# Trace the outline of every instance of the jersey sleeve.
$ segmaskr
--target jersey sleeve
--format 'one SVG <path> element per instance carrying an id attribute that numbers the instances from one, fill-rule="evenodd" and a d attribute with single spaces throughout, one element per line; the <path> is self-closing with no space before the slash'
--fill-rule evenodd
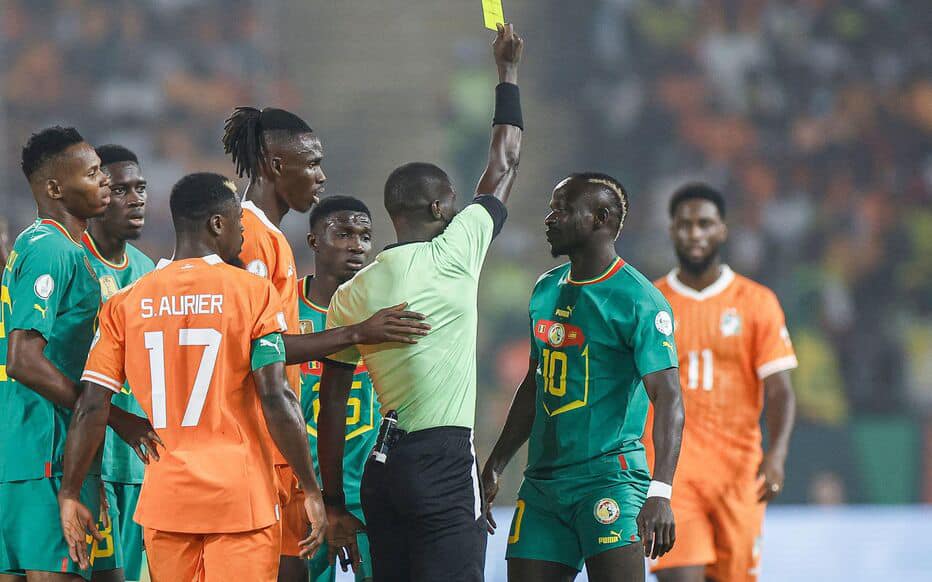
<path id="1" fill-rule="evenodd" d="M 335 292 L 328 310 L 326 321 L 326 329 L 333 329 L 345 326 L 351 323 L 344 301 L 345 295 L 345 287 Z M 330 355 L 327 359 L 348 365 L 357 366 L 361 358 L 361 354 L 355 345 L 347 348 L 337 353 Z"/>
<path id="2" fill-rule="evenodd" d="M 753 361 L 758 377 L 762 380 L 768 376 L 780 372 L 797 368 L 798 363 L 786 325 L 784 313 L 775 294 L 768 289 L 755 308 L 756 318 L 753 337 Z"/>
<path id="3" fill-rule="evenodd" d="M 259 229 L 252 229 L 251 234 L 247 229 L 240 256 L 247 271 L 263 278 L 271 280 L 277 268 L 277 256 L 273 243 L 264 231 L 255 232 Z"/>
<path id="4" fill-rule="evenodd" d="M 442 233 L 431 242 L 439 264 L 457 273 L 478 279 L 487 252 L 495 233 L 495 220 L 491 211 L 487 209 L 492 203 L 484 203 L 490 196 L 482 196 L 483 203 L 477 202 L 469 205 L 456 216 Z"/>
<path id="5" fill-rule="evenodd" d="M 641 377 L 666 369 L 679 367 L 674 338 L 674 326 L 671 308 L 658 291 L 642 296 L 634 300 L 633 320 L 626 326 L 628 334 L 626 338 L 629 347 L 633 353 L 636 367 Z"/>
<path id="6" fill-rule="evenodd" d="M 269 281 L 263 281 L 259 288 L 255 293 L 256 297 L 252 297 L 249 303 L 256 307 L 250 338 L 252 341 L 270 334 L 288 331 L 287 321 L 284 312 L 282 301 L 278 293 Z"/>
<path id="7" fill-rule="evenodd" d="M 119 308 L 120 302 L 116 297 L 104 304 L 99 317 L 99 325 L 93 341 L 81 380 L 98 384 L 116 393 L 120 393 L 126 380 L 125 371 L 125 339 L 122 313 Z"/>
<path id="8" fill-rule="evenodd" d="M 39 248 L 19 259 L 15 275 L 12 279 L 8 288 L 9 297 L 11 301 L 11 316 L 7 332 L 17 329 L 28 330 L 35 330 L 48 340 L 57 318 L 61 302 L 69 286 L 76 264 L 71 260 L 71 255 L 54 248 Z"/>
<path id="9" fill-rule="evenodd" d="M 254 371 L 272 364 L 286 361 L 285 356 L 285 346 L 281 334 L 276 332 L 253 340 L 251 347 L 251 370 Z"/>

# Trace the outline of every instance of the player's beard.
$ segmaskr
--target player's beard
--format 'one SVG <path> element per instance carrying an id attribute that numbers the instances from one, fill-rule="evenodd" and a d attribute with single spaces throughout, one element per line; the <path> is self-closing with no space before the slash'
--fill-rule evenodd
<path id="1" fill-rule="evenodd" d="M 716 248 L 706 256 L 699 260 L 694 260 L 686 254 L 676 250 L 676 254 L 680 265 L 680 269 L 694 276 L 700 275 L 706 271 L 719 257 L 719 249 Z"/>

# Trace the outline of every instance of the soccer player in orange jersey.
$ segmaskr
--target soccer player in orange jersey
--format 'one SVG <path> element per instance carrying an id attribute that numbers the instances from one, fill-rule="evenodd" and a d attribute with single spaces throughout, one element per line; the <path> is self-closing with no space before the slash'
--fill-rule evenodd
<path id="1" fill-rule="evenodd" d="M 287 328 L 281 300 L 271 283 L 226 263 L 236 260 L 242 244 L 241 208 L 232 182 L 219 175 L 203 173 L 184 177 L 172 190 L 170 204 L 177 237 L 174 261 L 163 260 L 155 271 L 113 296 L 102 309 L 99 329 L 82 377 L 85 386 L 74 412 L 73 433 L 66 441 L 63 484 L 59 495 L 62 525 L 74 560 L 87 564 L 85 532 L 98 536 L 93 517 L 78 499 L 81 483 L 103 439 L 111 398 L 128 380 L 165 449 L 148 451 L 158 462 L 148 465 L 135 517 L 142 526 L 153 582 L 239 579 L 272 582 L 277 576 L 281 532 L 279 499 L 268 433 L 307 493 L 302 504 L 313 531 L 302 543 L 302 550 L 311 555 L 322 540 L 327 521 L 314 475 L 299 402 L 284 380 L 285 346 L 281 335 Z"/>
<path id="2" fill-rule="evenodd" d="M 720 249 L 727 239 L 724 199 L 719 192 L 704 184 L 690 184 L 675 192 L 669 208 L 672 221 L 670 232 L 680 267 L 655 283 L 672 305 L 686 419 L 679 464 L 673 484 L 672 506 L 677 520 L 677 542 L 673 550 L 651 565 L 661 582 L 742 581 L 757 580 L 765 503 L 780 493 L 795 408 L 790 372 L 797 364 L 781 307 L 773 291 L 734 272 L 721 262 Z M 760 418 L 764 408 L 769 438 L 766 453 L 762 450 Z"/>
<path id="3" fill-rule="evenodd" d="M 287 322 L 291 330 L 298 330 L 298 282 L 293 251 L 279 227 L 283 216 L 291 210 L 306 213 L 319 200 L 326 178 L 321 165 L 323 154 L 322 143 L 303 119 L 285 110 L 270 108 L 262 110 L 250 107 L 237 107 L 227 121 L 222 141 L 226 152 L 232 156 L 238 175 L 250 177 L 250 182 L 243 205 L 244 243 L 240 258 L 250 272 L 269 279 L 278 291 L 284 303 Z M 304 582 L 307 577 L 305 562 L 298 558 L 300 551 L 297 541 L 305 536 L 306 524 L 302 519 L 301 492 L 297 487 L 291 472 L 280 456 L 276 459 L 284 518 L 282 524 L 282 555 L 279 579 L 283 582 Z M 286 371 L 289 384 L 300 397 L 300 366 L 289 366 Z"/>

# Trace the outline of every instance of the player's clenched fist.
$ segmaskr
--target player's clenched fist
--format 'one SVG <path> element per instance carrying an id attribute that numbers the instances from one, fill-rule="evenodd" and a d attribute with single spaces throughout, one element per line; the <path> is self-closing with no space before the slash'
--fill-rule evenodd
<path id="1" fill-rule="evenodd" d="M 655 559 L 665 554 L 671 550 L 675 541 L 675 525 L 670 500 L 662 497 L 649 497 L 645 502 L 637 518 L 637 522 L 639 534 L 644 544 L 646 556 L 651 559 Z"/>

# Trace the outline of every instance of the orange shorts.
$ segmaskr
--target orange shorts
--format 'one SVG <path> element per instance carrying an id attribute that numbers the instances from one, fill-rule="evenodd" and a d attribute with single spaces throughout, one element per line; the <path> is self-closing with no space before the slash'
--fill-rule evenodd
<path id="1" fill-rule="evenodd" d="M 145 528 L 143 534 L 151 582 L 227 582 L 231 580 L 246 580 L 260 582 L 276 582 L 279 563 L 280 527 L 277 523 L 264 528 L 245 532 L 216 534 L 195 534 L 168 532 Z"/>
<path id="2" fill-rule="evenodd" d="M 281 546 L 280 555 L 298 557 L 300 553 L 299 541 L 307 537 L 309 524 L 304 507 L 304 494 L 298 486 L 292 470 L 289 466 L 275 466 L 279 488 L 279 495 L 282 509 L 281 514 Z"/>
<path id="3" fill-rule="evenodd" d="M 671 568 L 706 565 L 706 576 L 717 581 L 739 582 L 758 580 L 763 519 L 766 505 L 757 501 L 757 485 L 753 480 L 724 486 L 718 484 L 689 482 L 676 483 L 671 501 L 675 519 L 676 537 L 674 548 L 659 560 L 651 562 L 651 571 Z"/>

